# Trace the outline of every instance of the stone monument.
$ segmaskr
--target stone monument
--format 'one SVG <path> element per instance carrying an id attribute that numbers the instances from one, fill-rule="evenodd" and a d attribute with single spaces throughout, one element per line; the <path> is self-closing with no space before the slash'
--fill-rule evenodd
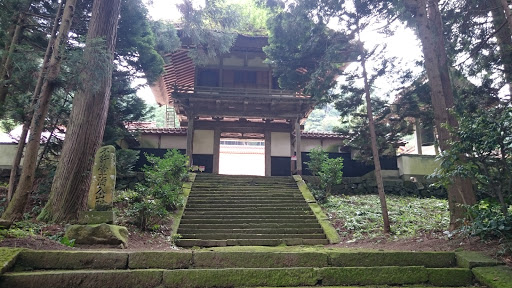
<path id="1" fill-rule="evenodd" d="M 79 220 L 79 224 L 98 224 L 105 223 L 110 224 L 114 222 L 113 205 L 113 201 L 116 179 L 116 170 L 115 147 L 110 145 L 102 147 L 97 151 L 92 172 L 92 177 L 88 200 L 88 211 L 81 213 Z"/>

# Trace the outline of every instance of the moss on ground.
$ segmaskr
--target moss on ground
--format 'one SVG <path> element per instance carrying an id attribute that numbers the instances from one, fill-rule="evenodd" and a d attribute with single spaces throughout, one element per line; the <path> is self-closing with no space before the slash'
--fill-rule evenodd
<path id="1" fill-rule="evenodd" d="M 186 269 L 192 266 L 193 260 L 193 255 L 191 251 L 175 252 L 166 252 L 146 251 L 141 252 L 134 252 L 129 254 L 128 267 L 130 269 L 146 269 L 150 268 L 169 269 Z"/>
<path id="2" fill-rule="evenodd" d="M 319 272 L 322 281 L 322 285 L 392 285 L 417 284 L 426 283 L 428 280 L 428 273 L 426 268 L 418 266 L 416 267 L 410 266 L 408 267 L 368 267 L 364 268 L 354 267 L 341 267 L 321 268 Z"/>
<path id="3" fill-rule="evenodd" d="M 444 268 L 429 268 L 428 271 L 429 279 L 429 283 L 435 286 L 452 286 L 450 287 L 459 286 L 465 286 L 473 284 L 473 275 L 470 269 L 462 268 L 452 268 L 448 269 Z"/>
<path id="4" fill-rule="evenodd" d="M 496 266 L 494 267 L 476 267 L 472 269 L 473 273 L 478 281 L 483 284 L 491 288 L 508 288 L 512 287 L 512 268 L 505 266 Z"/>
<path id="5" fill-rule="evenodd" d="M 472 269 L 470 268 L 476 267 L 491 266 L 495 266 L 501 264 L 501 262 L 497 260 L 478 252 L 470 251 L 462 251 L 460 252 L 456 252 L 457 265 L 460 267 L 467 268 Z"/>
<path id="6" fill-rule="evenodd" d="M 163 270 L 158 270 L 114 270 L 108 271 L 102 270 L 57 271 L 28 272 L 16 273 L 9 273 L 0 278 L 0 287 L 18 287 L 31 288 L 50 287 L 54 288 L 85 287 L 107 287 L 111 288 L 122 287 L 137 287 L 141 288 L 150 287 L 155 287 L 160 285 L 162 281 Z"/>
<path id="7" fill-rule="evenodd" d="M 0 247 L 0 275 L 1 275 L 10 269 L 15 263 L 19 254 L 23 249 L 17 248 L 12 248 Z"/>
<path id="8" fill-rule="evenodd" d="M 316 202 L 316 200 L 310 191 L 308 187 L 300 175 L 294 175 L 293 177 L 297 184 L 304 198 L 308 203 L 310 208 L 314 213 L 317 219 L 328 239 L 330 244 L 336 244 L 341 242 L 341 238 L 336 230 L 332 225 L 327 216 L 323 211 L 321 207 Z"/>
<path id="9" fill-rule="evenodd" d="M 189 173 L 189 175 L 188 182 L 186 182 L 182 185 L 183 201 L 183 205 L 176 212 L 171 215 L 172 221 L 171 231 L 171 235 L 173 235 L 177 234 L 177 231 L 180 223 L 183 216 L 184 211 L 186 207 L 187 201 L 191 191 L 193 183 L 194 182 L 197 175 L 196 173 Z"/>
<path id="10" fill-rule="evenodd" d="M 317 284 L 318 278 L 315 269 L 311 268 L 294 268 L 292 269 L 211 269 L 213 270 L 201 269 L 183 270 L 179 271 L 175 270 L 164 271 L 163 278 L 163 285 L 166 287 L 177 287 L 181 288 L 196 287 L 241 287 L 245 286 L 249 287 L 258 286 L 313 286 Z"/>
<path id="11" fill-rule="evenodd" d="M 126 269 L 128 262 L 128 255 L 125 253 L 120 253 L 109 251 L 35 251 L 27 250 L 21 252 L 14 268 L 18 271 L 25 270 L 52 269 L 63 269 L 67 270 L 80 269 Z"/>

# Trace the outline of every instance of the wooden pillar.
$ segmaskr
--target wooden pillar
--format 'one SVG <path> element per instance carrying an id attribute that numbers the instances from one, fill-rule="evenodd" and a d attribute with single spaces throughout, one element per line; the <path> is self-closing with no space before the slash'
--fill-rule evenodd
<path id="1" fill-rule="evenodd" d="M 295 132 L 296 138 L 295 145 L 296 159 L 297 159 L 296 163 L 297 175 L 302 175 L 302 168 L 301 149 L 301 134 L 300 123 L 300 119 L 296 119 L 298 120 L 295 123 Z"/>
<path id="2" fill-rule="evenodd" d="M 415 121 L 416 139 L 417 153 L 420 155 L 422 155 L 422 143 L 423 145 L 422 136 L 422 126 L 419 118 L 416 118 Z"/>
<path id="3" fill-rule="evenodd" d="M 266 129 L 264 133 L 265 143 L 265 176 L 271 176 L 271 132 L 267 130 Z"/>
<path id="4" fill-rule="evenodd" d="M 192 166 L 193 164 L 193 150 L 194 122 L 194 117 L 193 115 L 189 115 L 188 118 L 187 137 L 187 147 L 186 151 L 187 155 L 189 158 L 189 165 Z"/>
<path id="5" fill-rule="evenodd" d="M 219 174 L 220 154 L 220 144 L 221 132 L 220 128 L 215 128 L 214 133 L 213 153 L 213 174 Z"/>

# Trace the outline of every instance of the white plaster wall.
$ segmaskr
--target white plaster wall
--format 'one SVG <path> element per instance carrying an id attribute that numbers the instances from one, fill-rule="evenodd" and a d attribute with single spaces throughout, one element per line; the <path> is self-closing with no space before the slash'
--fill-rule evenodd
<path id="1" fill-rule="evenodd" d="M 0 168 L 5 169 L 10 169 L 11 166 L 17 151 L 17 144 L 0 144 Z M 40 147 L 39 152 L 40 154 L 43 148 L 41 147 Z M 23 164 L 23 157 L 20 165 L 21 167 Z"/>
<path id="2" fill-rule="evenodd" d="M 338 139 L 316 139 L 302 138 L 301 145 L 301 152 L 309 152 L 313 149 L 321 146 L 324 151 L 331 152 L 338 152 L 338 147 L 342 144 L 340 140 Z"/>
<path id="3" fill-rule="evenodd" d="M 158 148 L 158 135 L 148 134 L 144 135 L 140 135 L 139 141 L 140 143 L 140 147 L 143 148 Z"/>
<path id="4" fill-rule="evenodd" d="M 399 170 L 399 176 L 406 175 L 429 175 L 433 173 L 435 169 L 439 167 L 440 163 L 435 160 L 435 156 L 427 155 L 402 155 L 397 158 L 397 163 Z"/>
<path id="5" fill-rule="evenodd" d="M 187 143 L 187 137 L 185 136 L 162 135 L 161 142 L 161 148 L 166 149 L 186 149 Z"/>
<path id="6" fill-rule="evenodd" d="M 223 66 L 227 67 L 231 66 L 232 67 L 243 67 L 244 65 L 244 59 L 239 57 L 233 56 L 229 56 L 231 57 L 227 57 L 223 58 Z"/>
<path id="7" fill-rule="evenodd" d="M 303 139 L 305 138 L 301 139 L 301 152 L 309 152 L 313 149 L 318 147 L 321 146 L 321 140 L 319 139 Z"/>
<path id="8" fill-rule="evenodd" d="M 268 68 L 268 64 L 264 63 L 264 59 L 260 57 L 257 57 L 253 58 L 249 58 L 248 61 L 248 67 L 255 67 Z"/>
<path id="9" fill-rule="evenodd" d="M 212 130 L 195 130 L 194 132 L 193 149 L 193 154 L 213 154 L 214 138 L 214 131 Z"/>
<path id="10" fill-rule="evenodd" d="M 291 149 L 290 137 L 290 133 L 282 132 L 271 132 L 271 156 L 273 156 L 290 157 Z"/>

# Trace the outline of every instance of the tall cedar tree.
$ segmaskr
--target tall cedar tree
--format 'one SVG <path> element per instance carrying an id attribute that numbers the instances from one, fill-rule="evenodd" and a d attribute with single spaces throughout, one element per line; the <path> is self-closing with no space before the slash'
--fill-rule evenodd
<path id="1" fill-rule="evenodd" d="M 449 113 L 449 109 L 454 108 L 454 95 L 449 70 L 449 66 L 445 45 L 445 41 L 443 33 L 443 25 L 438 0 L 406 0 L 407 7 L 414 17 L 417 26 L 418 34 L 421 42 L 425 61 L 424 62 L 431 91 L 432 104 L 440 149 L 445 150 L 450 149 L 450 143 L 453 139 L 445 125 L 457 128 L 458 124 L 454 116 Z M 472 205 L 476 203 L 476 197 L 470 179 L 464 179 L 459 177 L 455 177 L 452 184 L 448 188 L 448 192 L 450 216 L 450 229 L 454 229 L 461 223 L 457 220 L 465 218 L 465 208 L 461 205 Z"/>
<path id="2" fill-rule="evenodd" d="M 49 201 L 39 216 L 42 220 L 59 222 L 78 218 L 77 212 L 85 210 L 91 178 L 90 172 L 92 167 L 95 153 L 101 144 L 105 127 L 109 103 L 112 81 L 113 61 L 121 3 L 121 0 L 106 1 L 102 0 L 95 0 L 93 6 L 84 55 L 86 65 L 90 68 L 81 75 L 84 83 L 74 98 L 72 111 L 64 145 L 50 193 Z M 103 39 L 104 51 L 108 58 L 108 63 L 101 63 L 96 54 L 98 50 L 93 46 L 97 45 L 98 39 Z M 99 78 L 97 73 L 102 73 Z"/>
<path id="3" fill-rule="evenodd" d="M 52 55 L 46 71 L 46 78 L 44 79 L 39 96 L 33 94 L 33 97 L 38 98 L 34 109 L 34 113 L 30 127 L 29 139 L 27 144 L 22 173 L 20 177 L 20 182 L 12 199 L 2 217 L 4 219 L 13 221 L 21 217 L 29 196 L 32 189 L 36 167 L 41 135 L 48 110 L 51 96 L 55 88 L 58 76 L 60 72 L 62 58 L 61 54 L 67 42 L 69 32 L 73 18 L 75 7 L 77 0 L 67 0 L 65 6 L 57 38 L 53 44 Z M 43 67 L 41 73 L 45 72 Z"/>
<path id="4" fill-rule="evenodd" d="M 52 51 L 52 48 L 56 40 L 62 6 L 62 2 L 61 2 L 57 11 L 49 41 L 43 60 L 41 71 L 39 74 L 37 82 L 26 118 L 23 124 L 21 133 L 18 141 L 17 150 L 11 169 L 8 188 L 7 203 L 9 203 L 15 190 L 18 170 L 23 154 L 26 142 L 26 138 L 28 134 L 36 103 L 43 84 Z M 50 142 L 48 138 L 48 143 Z"/>

